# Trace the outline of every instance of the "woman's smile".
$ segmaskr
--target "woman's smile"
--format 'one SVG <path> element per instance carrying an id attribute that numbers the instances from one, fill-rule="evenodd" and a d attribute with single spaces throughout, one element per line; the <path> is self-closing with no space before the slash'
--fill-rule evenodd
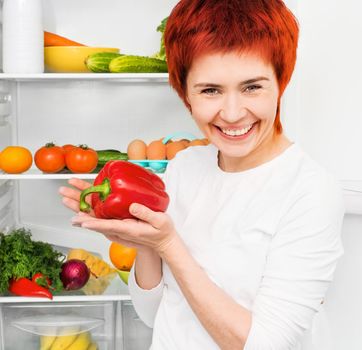
<path id="1" fill-rule="evenodd" d="M 216 130 L 217 129 L 221 136 L 228 140 L 237 141 L 245 140 L 246 139 L 253 133 L 255 125 L 258 123 L 256 122 L 253 123 L 244 125 L 245 126 L 237 127 L 230 127 L 232 126 L 223 127 L 215 125 Z"/>

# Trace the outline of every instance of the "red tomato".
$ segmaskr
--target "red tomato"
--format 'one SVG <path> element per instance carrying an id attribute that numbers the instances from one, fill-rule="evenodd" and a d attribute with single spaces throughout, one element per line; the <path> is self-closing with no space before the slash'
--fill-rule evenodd
<path id="1" fill-rule="evenodd" d="M 65 161 L 64 152 L 62 148 L 52 143 L 49 143 L 37 150 L 35 154 L 34 159 L 36 166 L 42 171 L 46 173 L 55 173 L 61 171 L 65 166 Z"/>
<path id="2" fill-rule="evenodd" d="M 62 146 L 62 150 L 63 149 L 65 156 L 68 153 L 70 153 L 68 152 L 76 147 L 77 146 L 70 144 L 66 144 Z"/>
<path id="3" fill-rule="evenodd" d="M 98 156 L 96 151 L 90 148 L 85 145 L 81 145 L 74 148 L 67 153 L 65 157 L 66 165 L 68 169 L 74 173 L 89 173 L 93 171 L 96 167 L 98 162 Z"/>

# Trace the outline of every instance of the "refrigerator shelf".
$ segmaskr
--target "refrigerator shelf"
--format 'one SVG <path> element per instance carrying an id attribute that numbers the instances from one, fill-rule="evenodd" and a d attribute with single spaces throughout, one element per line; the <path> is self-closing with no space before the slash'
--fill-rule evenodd
<path id="1" fill-rule="evenodd" d="M 87 173 L 83 174 L 77 173 L 57 173 L 49 174 L 43 173 L 36 169 L 31 169 L 25 173 L 19 174 L 11 174 L 5 173 L 0 171 L 0 181 L 3 180 L 44 180 L 48 179 L 53 180 L 65 180 L 73 178 L 88 179 L 95 179 L 98 174 L 96 173 Z M 162 178 L 163 173 L 154 173 Z"/>
<path id="2" fill-rule="evenodd" d="M 72 178 L 91 179 L 93 179 L 98 175 L 94 173 L 84 174 L 66 173 L 68 174 L 61 173 L 49 174 L 45 174 L 41 172 L 34 169 L 21 174 L 9 174 L 1 172 L 0 173 L 0 180 L 2 179 L 7 180 L 11 179 L 12 180 L 24 180 L 53 179 L 64 180 Z"/>
<path id="3" fill-rule="evenodd" d="M 0 80 L 3 80 L 19 82 L 47 81 L 72 80 L 84 80 L 97 81 L 102 80 L 119 82 L 144 83 L 168 83 L 168 73 L 53 73 L 31 74 L 14 74 L 0 73 Z"/>

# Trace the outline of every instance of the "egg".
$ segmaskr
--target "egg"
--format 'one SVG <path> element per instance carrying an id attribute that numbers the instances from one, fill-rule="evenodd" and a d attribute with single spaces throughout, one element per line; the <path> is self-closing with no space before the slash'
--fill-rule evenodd
<path id="1" fill-rule="evenodd" d="M 166 145 L 161 142 L 163 141 L 159 140 L 154 140 L 156 141 L 152 141 L 147 147 L 146 153 L 147 157 L 147 159 L 152 160 L 164 160 L 166 157 Z"/>
<path id="2" fill-rule="evenodd" d="M 147 146 L 145 142 L 141 140 L 137 139 L 136 139 L 129 143 L 127 150 L 128 158 L 131 160 L 142 160 L 146 159 L 146 154 Z"/>
<path id="3" fill-rule="evenodd" d="M 190 140 L 189 146 L 203 146 L 206 144 L 202 141 L 204 140 L 199 139 L 195 139 L 191 141 Z"/>
<path id="4" fill-rule="evenodd" d="M 189 145 L 190 141 L 191 140 L 186 139 L 183 139 L 179 141 L 182 142 L 184 145 L 186 149 Z"/>
<path id="5" fill-rule="evenodd" d="M 175 141 L 166 145 L 166 156 L 168 160 L 169 160 L 173 159 L 178 152 L 186 148 L 185 144 L 184 144 L 183 140 L 179 140 L 181 141 Z"/>

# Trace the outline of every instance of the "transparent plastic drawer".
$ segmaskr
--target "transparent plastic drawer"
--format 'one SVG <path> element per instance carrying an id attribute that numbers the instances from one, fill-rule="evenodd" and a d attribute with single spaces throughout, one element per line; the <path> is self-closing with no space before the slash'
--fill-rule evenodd
<path id="1" fill-rule="evenodd" d="M 97 350 L 145 350 L 150 348 L 152 336 L 152 330 L 141 321 L 135 311 L 131 301 L 127 300 L 83 301 L 66 301 L 40 302 L 0 303 L 0 350 Z"/>
<path id="2" fill-rule="evenodd" d="M 116 327 L 115 323 L 117 310 L 116 309 L 117 303 L 110 301 L 96 302 L 29 303 L 9 304 L 3 304 L 1 308 L 1 325 L 2 331 L 1 341 L 3 350 L 59 350 L 63 349 L 94 350 L 96 349 L 103 350 L 115 349 L 115 341 L 117 337 L 115 333 Z"/>
<path id="3" fill-rule="evenodd" d="M 131 302 L 132 301 L 123 301 L 122 304 L 122 322 L 123 344 L 123 350 L 147 350 L 150 348 L 152 337 L 152 329 L 145 325 L 141 319 L 138 316 Z"/>

